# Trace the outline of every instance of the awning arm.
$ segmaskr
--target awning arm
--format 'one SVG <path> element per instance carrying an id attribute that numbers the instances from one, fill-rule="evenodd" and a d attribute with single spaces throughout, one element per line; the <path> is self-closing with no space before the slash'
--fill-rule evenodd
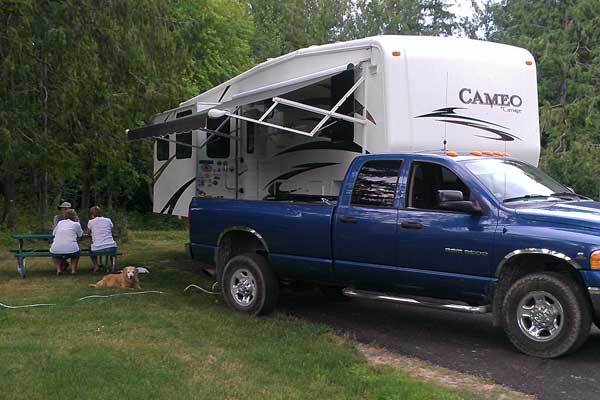
<path id="1" fill-rule="evenodd" d="M 319 131 L 330 118 L 334 118 L 345 121 L 359 124 L 364 126 L 367 121 L 365 117 L 357 118 L 335 112 L 364 82 L 365 78 L 361 76 L 355 83 L 334 106 L 331 110 L 329 110 L 278 97 L 272 97 L 273 104 L 263 113 L 259 119 L 250 118 L 214 108 L 208 112 L 208 118 L 214 118 L 224 116 L 241 120 L 294 133 L 312 137 Z M 314 128 L 309 132 L 307 132 L 263 121 L 267 118 L 267 117 L 279 104 L 319 114 L 324 116 Z"/>
<path id="2" fill-rule="evenodd" d="M 335 113 L 340 106 L 353 94 L 360 85 L 364 82 L 365 79 L 362 75 L 351 88 L 334 106 L 325 116 L 313 129 L 310 133 L 313 135 L 326 123 L 329 118 L 335 114 L 342 115 Z M 365 124 L 364 120 L 360 120 L 361 121 L 357 123 Z"/>

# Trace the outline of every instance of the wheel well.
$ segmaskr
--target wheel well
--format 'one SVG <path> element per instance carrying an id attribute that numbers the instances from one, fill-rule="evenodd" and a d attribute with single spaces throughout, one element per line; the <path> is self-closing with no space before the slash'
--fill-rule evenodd
<path id="1" fill-rule="evenodd" d="M 538 254 L 521 254 L 511 258 L 503 264 L 498 279 L 492 300 L 494 320 L 494 326 L 501 326 L 502 301 L 514 282 L 527 275 L 534 273 L 549 271 L 563 273 L 566 279 L 571 279 L 577 283 L 583 289 L 585 289 L 585 285 L 581 276 L 576 268 L 568 262 L 559 258 L 550 255 Z"/>
<path id="2" fill-rule="evenodd" d="M 230 259 L 238 255 L 246 253 L 255 253 L 265 255 L 269 254 L 263 239 L 255 231 L 236 230 L 232 230 L 225 233 L 219 239 L 217 251 L 215 255 L 215 264 L 218 282 L 220 282 L 222 272 L 225 266 Z"/>

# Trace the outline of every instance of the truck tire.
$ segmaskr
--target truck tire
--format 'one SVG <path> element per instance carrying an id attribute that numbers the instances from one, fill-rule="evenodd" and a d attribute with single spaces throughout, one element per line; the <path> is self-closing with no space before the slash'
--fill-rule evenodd
<path id="1" fill-rule="evenodd" d="M 567 278 L 562 274 L 550 272 L 527 275 L 517 281 L 512 285 L 503 301 L 502 314 L 504 330 L 512 343 L 517 349 L 526 354 L 543 358 L 555 358 L 575 351 L 583 344 L 589 335 L 591 324 L 591 313 L 588 303 L 574 281 Z"/>
<path id="2" fill-rule="evenodd" d="M 246 253 L 248 254 L 239 255 L 228 261 L 223 271 L 222 288 L 224 297 L 228 305 L 234 309 L 240 312 L 251 315 L 264 315 L 273 312 L 277 303 L 279 292 L 279 282 L 272 271 L 268 262 L 265 257 L 254 253 Z"/>

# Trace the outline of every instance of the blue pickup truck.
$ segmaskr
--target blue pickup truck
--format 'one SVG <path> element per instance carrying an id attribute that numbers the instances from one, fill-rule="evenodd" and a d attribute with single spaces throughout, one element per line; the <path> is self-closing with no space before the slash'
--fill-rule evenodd
<path id="1" fill-rule="evenodd" d="M 228 304 L 238 311 L 257 315 L 273 312 L 281 286 L 300 283 L 319 286 L 327 296 L 361 298 L 471 313 L 492 313 L 494 324 L 502 327 L 515 347 L 526 354 L 547 358 L 556 357 L 575 351 L 588 337 L 592 323 L 600 323 L 600 203 L 575 193 L 533 166 L 502 155 L 488 156 L 475 152 L 469 156 L 452 153 L 366 155 L 355 158 L 348 170 L 338 198 L 320 198 L 315 201 L 258 201 L 194 198 L 190 205 L 190 250 L 192 258 L 215 265 L 216 276 Z"/>

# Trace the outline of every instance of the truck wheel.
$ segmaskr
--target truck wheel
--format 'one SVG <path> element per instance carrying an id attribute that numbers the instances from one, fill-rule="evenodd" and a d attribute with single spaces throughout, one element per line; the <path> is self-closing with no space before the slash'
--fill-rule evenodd
<path id="1" fill-rule="evenodd" d="M 509 339 L 517 349 L 526 354 L 543 358 L 555 358 L 577 350 L 585 341 L 589 335 L 591 324 L 591 314 L 588 303 L 575 283 L 558 273 L 547 272 L 528 275 L 518 280 L 512 285 L 503 301 L 502 314 L 505 331 Z"/>
<path id="2" fill-rule="evenodd" d="M 268 261 L 263 256 L 252 253 L 248 253 L 231 258 L 223 270 L 223 275 L 222 286 L 223 294 L 229 306 L 240 312 L 252 315 L 262 315 L 271 313 L 275 308 L 278 299 L 279 291 L 279 284 L 269 265 Z"/>

